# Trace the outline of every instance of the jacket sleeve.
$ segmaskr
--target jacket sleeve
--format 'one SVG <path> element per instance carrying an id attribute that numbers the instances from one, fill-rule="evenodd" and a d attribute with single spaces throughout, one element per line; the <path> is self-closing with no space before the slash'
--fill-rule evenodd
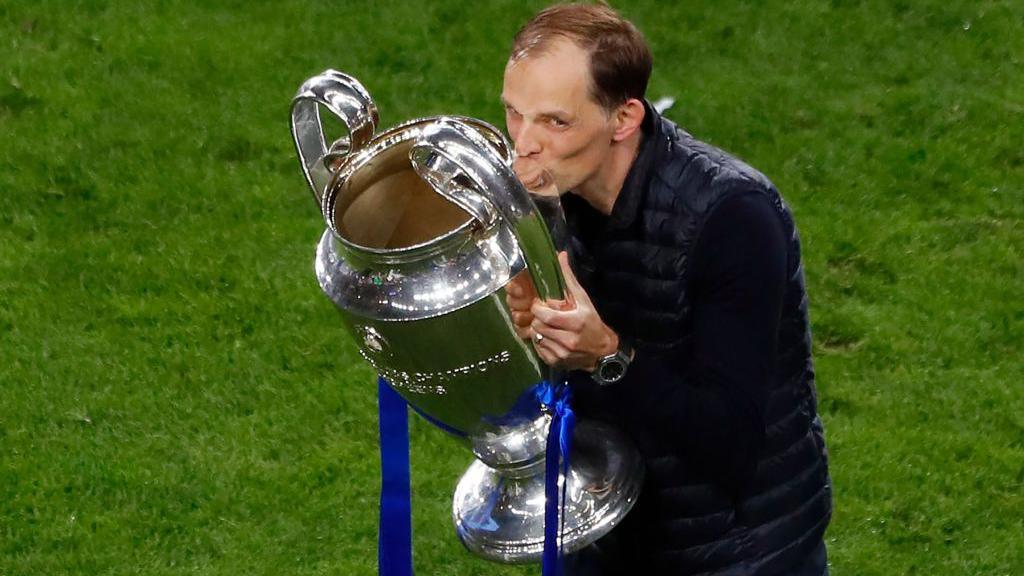
<path id="1" fill-rule="evenodd" d="M 680 365 L 678 358 L 646 356 L 640 349 L 626 379 L 618 385 L 625 387 L 634 385 L 643 387 L 641 412 L 650 415 L 652 425 L 689 464 L 699 467 L 734 491 L 740 489 L 754 475 L 765 435 L 764 417 L 774 365 L 777 336 L 786 278 L 787 254 L 783 227 L 777 212 L 764 195 L 753 193 L 727 198 L 713 210 L 691 254 L 689 287 L 692 310 L 692 351 L 690 365 Z"/>

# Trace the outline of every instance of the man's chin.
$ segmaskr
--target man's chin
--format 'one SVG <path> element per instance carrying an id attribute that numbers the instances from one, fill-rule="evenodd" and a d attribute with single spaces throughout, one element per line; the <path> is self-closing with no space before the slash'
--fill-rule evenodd
<path id="1" fill-rule="evenodd" d="M 569 181 L 554 175 L 552 184 L 549 187 L 550 195 L 559 197 L 570 191 L 574 188 Z"/>
<path id="2" fill-rule="evenodd" d="M 542 197 L 548 197 L 555 198 L 559 197 L 564 193 L 556 181 L 550 181 L 541 187 L 529 189 L 530 193 Z"/>
<path id="3" fill-rule="evenodd" d="M 555 187 L 557 190 L 557 194 L 559 197 L 566 194 L 578 189 L 580 184 L 576 183 L 571 183 L 560 181 L 556 181 Z"/>

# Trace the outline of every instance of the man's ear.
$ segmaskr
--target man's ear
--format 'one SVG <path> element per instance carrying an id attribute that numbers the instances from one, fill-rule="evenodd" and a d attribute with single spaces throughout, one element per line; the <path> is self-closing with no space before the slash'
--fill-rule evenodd
<path id="1" fill-rule="evenodd" d="M 615 114 L 616 127 L 613 136 L 613 141 L 619 142 L 628 138 L 639 130 L 645 116 L 645 109 L 643 104 L 639 99 L 631 98 L 617 108 Z"/>

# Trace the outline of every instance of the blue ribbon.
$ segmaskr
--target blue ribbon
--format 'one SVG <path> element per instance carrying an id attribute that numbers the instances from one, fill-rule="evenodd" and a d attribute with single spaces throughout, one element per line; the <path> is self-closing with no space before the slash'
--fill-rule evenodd
<path id="1" fill-rule="evenodd" d="M 542 576 L 557 576 L 562 574 L 562 545 L 560 536 L 564 529 L 564 511 L 572 442 L 572 436 L 575 423 L 575 415 L 571 407 L 571 390 L 565 382 L 554 386 L 545 381 L 537 389 L 537 399 L 552 415 L 547 440 L 545 462 L 545 511 L 544 546 L 542 556 Z M 564 478 L 561 493 L 559 494 L 557 483 L 560 473 Z"/>
<path id="2" fill-rule="evenodd" d="M 379 425 L 382 475 L 378 548 L 378 568 L 380 576 L 413 576 L 408 419 L 407 403 L 382 376 L 378 378 Z M 534 396 L 551 416 L 545 455 L 545 505 L 544 544 L 542 556 L 542 576 L 557 576 L 562 574 L 562 550 L 560 535 L 564 529 L 564 511 L 575 415 L 571 407 L 571 391 L 566 382 L 553 386 L 545 380 L 535 387 Z M 465 432 L 451 428 L 416 410 L 430 422 L 452 434 L 464 436 Z M 560 494 L 558 488 L 558 480 L 560 474 L 565 478 Z"/>
<path id="3" fill-rule="evenodd" d="M 382 376 L 378 381 L 379 427 L 382 477 L 381 482 L 378 546 L 378 570 L 380 576 L 413 576 L 408 420 L 407 403 L 390 386 Z"/>

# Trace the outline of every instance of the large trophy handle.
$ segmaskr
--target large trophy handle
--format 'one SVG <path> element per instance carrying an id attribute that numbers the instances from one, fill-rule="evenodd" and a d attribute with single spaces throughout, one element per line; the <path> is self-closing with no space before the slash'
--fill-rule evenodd
<path id="1" fill-rule="evenodd" d="M 519 244 L 540 298 L 562 300 L 565 296 L 565 283 L 550 235 L 544 221 L 525 188 L 491 143 L 477 130 L 459 119 L 443 117 L 424 129 L 409 152 L 410 159 L 415 170 L 435 191 L 464 209 L 484 226 L 490 226 L 500 217 L 508 224 Z"/>
<path id="2" fill-rule="evenodd" d="M 367 91 L 358 80 L 344 73 L 329 69 L 303 82 L 293 100 L 291 107 L 291 130 L 303 173 L 319 206 L 336 167 L 341 159 L 365 145 L 372 138 L 379 119 L 377 107 Z M 349 134 L 328 145 L 325 139 L 320 113 L 321 105 L 342 120 Z"/>

